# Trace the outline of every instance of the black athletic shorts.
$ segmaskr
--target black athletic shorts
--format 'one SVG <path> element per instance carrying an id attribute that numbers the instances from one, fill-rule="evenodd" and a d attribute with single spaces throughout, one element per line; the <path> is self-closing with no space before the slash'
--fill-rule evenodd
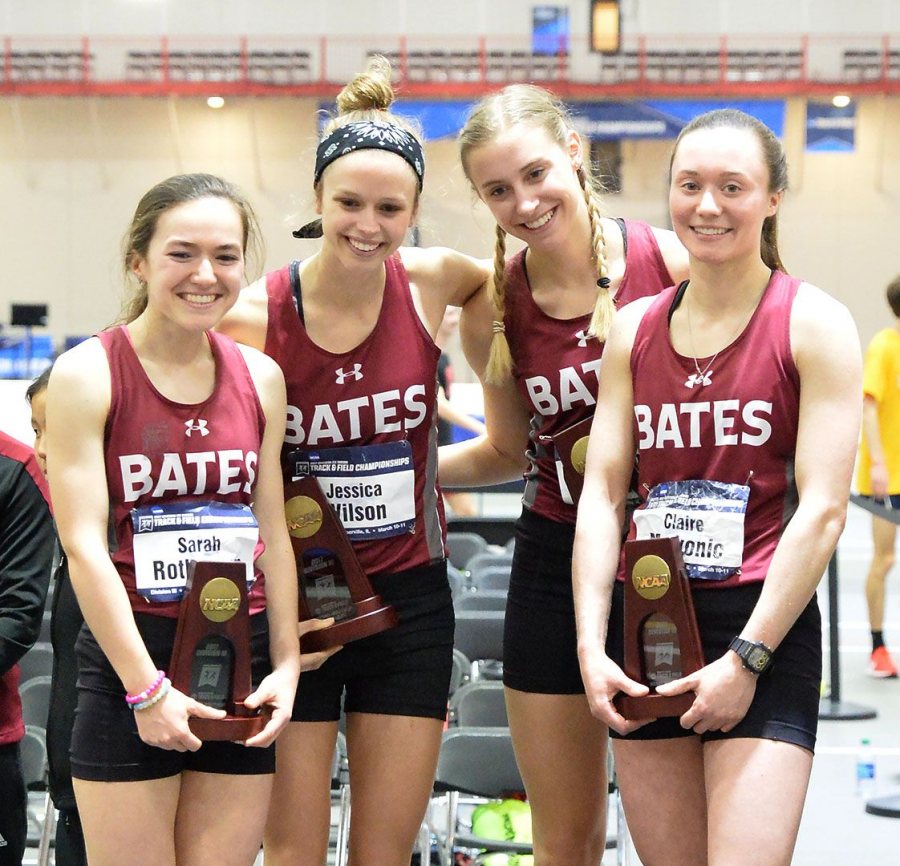
<path id="1" fill-rule="evenodd" d="M 548 694 L 584 694 L 578 658 L 571 571 L 575 527 L 571 524 L 556 522 L 524 509 L 516 525 L 514 551 L 504 630 L 503 682 L 507 687 L 526 692 Z"/>
<path id="2" fill-rule="evenodd" d="M 92 781 L 139 781 L 170 777 L 185 770 L 232 775 L 252 775 L 273 773 L 275 768 L 274 746 L 253 749 L 231 742 L 205 742 L 197 752 L 182 752 L 164 749 L 146 744 L 139 737 L 133 711 L 125 702 L 125 689 L 88 627 L 84 624 L 76 644 L 78 663 L 78 697 L 71 747 L 72 777 Z M 177 619 L 138 613 L 134 617 L 145 644 L 157 668 L 168 670 L 177 624 Z M 271 670 L 268 649 L 268 630 L 266 613 L 251 616 L 252 681 L 255 688 Z"/>
<path id="3" fill-rule="evenodd" d="M 820 613 L 815 595 L 774 653 L 774 660 L 768 671 L 759 676 L 754 698 L 744 719 L 729 732 L 713 731 L 700 735 L 702 741 L 736 738 L 768 739 L 793 743 L 814 752 L 818 720 L 822 667 L 822 638 Z M 726 589 L 693 589 L 692 596 L 706 663 L 710 663 L 725 654 L 732 639 L 741 633 L 762 591 L 762 582 Z M 606 650 L 620 667 L 623 662 L 623 584 L 617 581 L 614 589 Z M 651 722 L 625 737 L 630 740 L 667 739 L 695 735 L 692 731 L 681 727 L 676 716 Z M 623 738 L 614 731 L 609 730 L 612 737 Z"/>
<path id="4" fill-rule="evenodd" d="M 301 674 L 291 721 L 337 721 L 340 717 L 342 696 L 344 700 L 344 711 L 446 719 L 454 634 L 454 614 L 445 560 L 438 563 L 396 573 L 369 576 L 372 586 L 383 601 L 394 606 L 399 616 L 400 624 L 383 632 L 349 643 L 316 670 Z"/>

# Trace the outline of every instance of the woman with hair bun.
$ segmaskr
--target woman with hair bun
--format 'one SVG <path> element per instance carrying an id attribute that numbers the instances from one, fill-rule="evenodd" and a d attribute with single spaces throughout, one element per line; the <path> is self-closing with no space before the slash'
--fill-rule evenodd
<path id="1" fill-rule="evenodd" d="M 350 863 L 406 866 L 430 796 L 445 716 L 452 661 L 454 619 L 446 565 L 444 508 L 437 483 L 436 376 L 440 352 L 434 341 L 447 305 L 463 305 L 487 278 L 487 265 L 446 249 L 401 247 L 417 215 L 425 171 L 421 138 L 408 121 L 391 114 L 390 65 L 382 58 L 376 58 L 338 94 L 338 115 L 327 124 L 317 150 L 313 182 L 318 219 L 294 235 L 323 238 L 321 249 L 309 258 L 270 273 L 245 291 L 223 326 L 226 332 L 274 357 L 286 376 L 289 409 L 283 456 L 301 456 L 306 449 L 343 449 L 349 461 L 357 445 L 392 467 L 378 478 L 379 490 L 394 490 L 393 498 L 355 497 L 348 483 L 334 503 L 375 591 L 399 612 L 399 626 L 347 645 L 301 677 L 291 723 L 279 741 L 276 786 L 265 839 L 266 863 L 317 866 L 325 862 L 329 837 L 331 764 L 342 706 L 346 714 L 353 806 L 350 833 Z M 387 519 L 355 516 L 380 511 Z"/>
<path id="2" fill-rule="evenodd" d="M 461 333 L 468 360 L 483 382 L 487 437 L 441 450 L 441 479 L 447 487 L 502 482 L 525 473 L 524 509 L 518 521 L 504 636 L 504 679 L 511 731 L 533 813 L 535 854 L 537 866 L 595 866 L 605 846 L 607 728 L 591 716 L 579 671 L 571 581 L 571 563 L 576 507 L 557 467 L 552 437 L 593 414 L 604 343 L 614 310 L 641 296 L 654 295 L 686 274 L 686 255 L 672 233 L 633 220 L 614 220 L 601 215 L 600 187 L 585 162 L 582 142 L 563 104 L 546 90 L 528 85 L 512 85 L 476 104 L 459 138 L 464 173 L 497 222 L 493 281 L 462 310 Z M 507 234 L 526 243 L 526 248 L 506 260 Z"/>

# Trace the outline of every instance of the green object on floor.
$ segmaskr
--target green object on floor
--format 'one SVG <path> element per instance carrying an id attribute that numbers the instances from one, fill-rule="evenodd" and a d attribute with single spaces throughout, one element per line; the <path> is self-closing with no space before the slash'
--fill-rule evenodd
<path id="1" fill-rule="evenodd" d="M 514 798 L 480 805 L 472 813 L 472 830 L 475 835 L 500 841 L 532 842 L 532 834 L 531 811 L 528 803 Z M 533 855 L 525 855 L 496 853 L 488 855 L 484 860 L 485 866 L 533 866 L 534 860 Z"/>

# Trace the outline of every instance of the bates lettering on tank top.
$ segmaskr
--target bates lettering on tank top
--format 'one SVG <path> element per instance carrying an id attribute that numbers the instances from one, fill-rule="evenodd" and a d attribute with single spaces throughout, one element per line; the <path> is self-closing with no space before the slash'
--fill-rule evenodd
<path id="1" fill-rule="evenodd" d="M 793 474 L 799 411 L 800 381 L 790 348 L 790 313 L 800 281 L 775 271 L 745 330 L 711 361 L 678 355 L 672 347 L 669 330 L 669 314 L 676 300 L 676 287 L 666 290 L 651 304 L 638 327 L 631 357 L 634 398 L 634 434 L 639 456 L 638 491 L 643 500 L 655 485 L 700 479 L 750 487 L 745 521 L 743 563 L 738 572 L 726 580 L 702 585 L 720 587 L 762 580 L 783 529 L 797 508 L 797 492 Z M 628 537 L 635 537 L 634 522 Z M 697 376 L 697 363 L 703 375 Z"/>
<path id="2" fill-rule="evenodd" d="M 292 462 L 288 457 L 302 451 L 409 442 L 414 472 L 413 497 L 415 516 L 408 531 L 394 537 L 369 540 L 353 536 L 354 549 L 367 573 L 395 572 L 444 558 L 445 527 L 443 505 L 437 482 L 437 435 L 436 418 L 438 349 L 426 331 L 413 304 L 408 278 L 398 255 L 385 261 L 386 277 L 381 310 L 373 330 L 359 345 L 346 353 L 333 353 L 315 344 L 308 335 L 295 305 L 288 266 L 267 275 L 268 321 L 265 350 L 280 365 L 286 379 L 288 412 L 283 454 L 286 469 Z"/>
<path id="3" fill-rule="evenodd" d="M 599 382 L 603 344 L 587 335 L 591 317 L 590 313 L 570 319 L 555 319 L 543 312 L 533 299 L 526 272 L 526 257 L 524 249 L 507 263 L 506 278 L 505 329 L 514 363 L 513 376 L 524 403 L 532 412 L 524 504 L 539 515 L 561 522 L 575 523 L 576 508 L 562 499 L 552 445 L 544 443 L 553 435 L 593 414 Z M 627 244 L 625 273 L 616 295 L 616 305 L 620 307 L 640 297 L 656 294 L 672 283 L 651 227 L 641 222 L 625 221 Z"/>
<path id="4" fill-rule="evenodd" d="M 110 364 L 112 395 L 105 436 L 105 462 L 117 548 L 111 556 L 128 590 L 133 609 L 165 616 L 177 616 L 178 604 L 151 604 L 135 592 L 134 573 L 132 509 L 165 503 L 215 501 L 250 506 L 258 470 L 258 456 L 266 419 L 244 359 L 232 340 L 211 332 L 208 336 L 217 368 L 214 392 L 202 404 L 180 404 L 165 397 L 153 386 L 136 355 L 125 327 L 118 327 L 98 334 Z M 263 609 L 263 581 L 257 568 L 251 599 L 251 612 Z M 255 550 L 255 559 L 264 550 L 261 542 Z"/>

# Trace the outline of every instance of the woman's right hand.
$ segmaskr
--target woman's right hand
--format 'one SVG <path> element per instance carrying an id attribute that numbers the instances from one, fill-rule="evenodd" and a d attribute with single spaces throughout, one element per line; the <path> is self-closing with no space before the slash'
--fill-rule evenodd
<path id="1" fill-rule="evenodd" d="M 134 711 L 139 735 L 144 742 L 155 747 L 182 752 L 187 751 L 197 751 L 202 744 L 201 740 L 192 733 L 188 725 L 188 718 L 193 717 L 213 719 L 225 718 L 225 710 L 212 708 L 193 699 L 171 686 L 165 697 L 146 709 Z"/>
<path id="2" fill-rule="evenodd" d="M 303 620 L 299 622 L 299 631 L 301 650 L 300 660 L 301 664 L 301 672 L 316 670 L 329 658 L 343 648 L 342 645 L 331 647 L 317 652 L 303 653 L 303 635 L 315 631 L 326 628 L 334 624 L 335 620 L 332 618 Z"/>
<path id="3" fill-rule="evenodd" d="M 591 651 L 580 648 L 579 653 L 581 671 L 587 697 L 592 714 L 599 720 L 620 734 L 627 734 L 643 726 L 647 721 L 629 721 L 620 714 L 613 703 L 613 698 L 621 692 L 634 697 L 640 697 L 649 693 L 648 687 L 627 677 L 620 667 L 601 649 Z"/>

